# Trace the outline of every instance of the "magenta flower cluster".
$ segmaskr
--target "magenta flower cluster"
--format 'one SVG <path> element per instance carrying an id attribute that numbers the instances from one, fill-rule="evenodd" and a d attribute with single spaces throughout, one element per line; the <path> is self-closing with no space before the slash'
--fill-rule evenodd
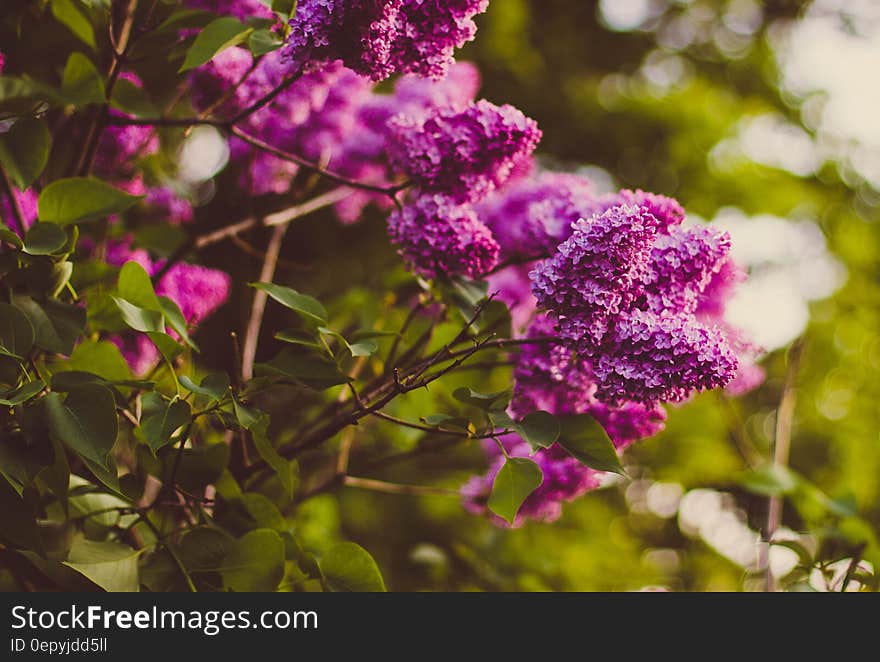
<path id="1" fill-rule="evenodd" d="M 421 115 L 399 115 L 391 120 L 388 147 L 392 163 L 421 189 L 430 192 L 442 192 L 459 203 L 480 201 L 506 181 L 517 162 L 530 156 L 541 138 L 541 133 L 535 122 L 510 105 L 496 106 L 484 99 L 463 108 L 437 108 Z"/>
<path id="2" fill-rule="evenodd" d="M 672 198 L 627 189 L 611 195 L 595 195 L 586 178 L 545 173 L 516 180 L 477 206 L 478 214 L 499 241 L 502 258 L 536 258 L 529 274 L 531 293 L 524 291 L 523 266 L 511 266 L 491 278 L 510 308 L 532 318 L 522 346 L 514 369 L 515 387 L 509 413 L 516 418 L 541 409 L 557 415 L 590 414 L 602 425 L 618 450 L 662 430 L 666 416 L 662 403 L 684 400 L 697 390 L 729 384 L 742 392 L 759 384 L 764 374 L 754 362 L 755 350 L 738 331 L 723 322 L 725 304 L 743 275 L 729 258 L 730 237 L 708 226 L 683 227 L 684 209 Z M 544 482 L 526 499 L 513 525 L 518 526 L 528 519 L 554 520 L 561 514 L 561 504 L 602 485 L 603 474 L 579 463 L 558 444 L 532 453 L 530 447 L 514 434 L 503 440 L 510 456 L 532 458 L 544 472 Z M 465 507 L 472 512 L 484 513 L 495 477 L 505 459 L 495 444 L 485 446 L 490 466 L 486 474 L 472 478 L 462 490 Z M 539 261 L 541 251 L 550 256 Z"/>
<path id="3" fill-rule="evenodd" d="M 491 229 L 501 247 L 504 258 L 537 258 L 547 254 L 571 235 L 571 225 L 582 217 L 591 217 L 596 208 L 596 194 L 591 182 L 585 177 L 566 173 L 543 172 L 533 178 L 522 178 L 509 184 L 497 195 L 491 196 L 478 207 L 480 217 Z"/>
<path id="4" fill-rule="evenodd" d="M 414 202 L 391 214 L 388 221 L 388 230 L 391 241 L 399 246 L 401 254 L 414 271 L 427 278 L 435 278 L 442 273 L 477 278 L 497 264 L 499 248 L 489 229 L 479 221 L 473 209 L 466 205 L 457 205 L 448 198 L 439 194 L 422 194 Z"/>
<path id="5" fill-rule="evenodd" d="M 302 71 L 315 62 L 341 60 L 349 69 L 374 80 L 382 80 L 395 73 L 410 73 L 437 78 L 444 77 L 452 60 L 454 50 L 474 38 L 476 26 L 472 18 L 487 8 L 489 0 L 300 0 L 295 14 L 290 23 L 290 33 L 284 48 L 284 57 L 292 71 Z"/>

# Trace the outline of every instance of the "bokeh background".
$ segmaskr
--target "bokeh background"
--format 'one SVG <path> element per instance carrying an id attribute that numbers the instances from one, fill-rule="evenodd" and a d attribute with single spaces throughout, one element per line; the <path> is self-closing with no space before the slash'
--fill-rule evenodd
<path id="1" fill-rule="evenodd" d="M 649 587 L 696 591 L 759 589 L 759 532 L 766 519 L 767 498 L 741 478 L 750 466 L 771 455 L 776 412 L 788 373 L 796 392 L 790 465 L 833 501 L 830 509 L 790 498 L 785 505 L 782 533 L 817 554 L 822 532 L 858 512 L 858 526 L 880 530 L 880 387 L 880 286 L 878 264 L 880 206 L 880 3 L 871 0 L 759 1 L 747 0 L 494 0 L 479 21 L 478 39 L 459 56 L 479 64 L 486 99 L 513 104 L 538 121 L 544 132 L 540 157 L 553 167 L 587 172 L 601 188 L 636 187 L 677 197 L 695 219 L 713 220 L 732 232 L 737 260 L 749 267 L 751 277 L 732 305 L 732 318 L 763 346 L 767 380 L 758 390 L 734 400 L 709 392 L 671 411 L 666 431 L 627 450 L 626 463 L 633 480 L 610 485 L 567 506 L 559 522 L 505 530 L 463 513 L 455 499 L 376 495 L 354 490 L 314 498 L 301 505 L 296 523 L 303 538 L 320 547 L 337 537 L 357 540 L 375 555 L 392 590 L 634 590 Z M 378 303 L 369 293 L 371 280 L 395 271 L 379 218 L 341 231 L 330 217 L 313 219 L 290 231 L 285 250 L 289 278 L 320 291 L 340 290 L 342 278 L 365 312 Z M 481 463 L 475 448 L 395 464 L 382 478 L 457 486 Z M 839 590 L 841 570 L 851 564 L 852 552 L 826 548 L 821 553 L 829 569 L 797 575 L 798 546 L 772 548 L 772 568 L 793 587 Z M 416 441 L 406 431 L 362 430 L 360 443 L 407 448 Z M 409 399 L 400 413 L 425 415 L 417 398 Z M 791 343 L 802 344 L 799 365 L 791 369 Z"/>

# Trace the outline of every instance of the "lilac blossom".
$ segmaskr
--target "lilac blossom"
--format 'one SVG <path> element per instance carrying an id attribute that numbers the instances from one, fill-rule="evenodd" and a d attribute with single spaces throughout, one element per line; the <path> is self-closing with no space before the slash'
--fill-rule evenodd
<path id="1" fill-rule="evenodd" d="M 428 278 L 434 278 L 441 274 L 452 275 L 463 275 L 473 279 L 489 271 L 497 262 L 499 249 L 489 230 L 478 219 L 472 208 L 466 205 L 457 205 L 442 195 L 423 194 L 416 197 L 413 202 L 392 213 L 388 220 L 388 229 L 391 240 L 398 248 L 405 261 L 418 273 Z"/>
<path id="2" fill-rule="evenodd" d="M 591 363 L 597 382 L 597 397 L 604 401 L 613 402 L 628 400 L 647 403 L 659 401 L 683 401 L 694 391 L 720 387 L 731 381 L 738 367 L 737 359 L 724 334 L 718 326 L 708 326 L 687 315 L 677 315 L 667 312 L 659 314 L 635 310 L 620 315 L 603 339 L 600 348 L 591 355 Z"/>
<path id="3" fill-rule="evenodd" d="M 193 220 L 193 210 L 191 202 L 177 193 L 173 188 L 166 186 L 152 187 L 147 191 L 145 202 L 149 214 L 174 224 L 188 223 Z"/>
<path id="4" fill-rule="evenodd" d="M 453 58 L 454 49 L 473 39 L 476 29 L 472 16 L 485 11 L 489 0 L 299 0 L 296 13 L 290 21 L 290 33 L 283 49 L 284 57 L 293 71 L 302 71 L 316 62 L 340 59 L 348 68 L 374 80 L 381 80 L 395 73 L 412 73 L 439 78 L 445 74 Z"/>
<path id="5" fill-rule="evenodd" d="M 554 255 L 538 265 L 532 273 L 533 292 L 541 306 L 554 312 L 560 321 L 566 335 L 586 341 L 599 342 L 613 318 L 630 305 L 637 295 L 636 285 L 647 273 L 658 223 L 655 217 L 640 207 L 618 206 L 588 220 L 583 219 L 575 223 L 571 237 L 559 245 Z"/>
<path id="6" fill-rule="evenodd" d="M 482 199 L 506 181 L 516 163 L 530 155 L 540 140 L 541 133 L 535 122 L 510 105 L 496 106 L 483 99 L 460 110 L 453 108 L 438 108 L 424 113 L 412 115 L 401 114 L 391 120 L 387 148 L 393 165 L 408 176 L 424 191 L 443 193 L 458 202 L 472 202 Z"/>
<path id="7" fill-rule="evenodd" d="M 469 63 L 459 62 L 452 65 L 444 79 L 434 80 L 411 75 L 402 76 L 396 83 L 392 94 L 371 94 L 359 107 L 356 116 L 356 124 L 340 148 L 335 153 L 330 164 L 335 171 L 352 179 L 382 186 L 390 185 L 385 146 L 389 130 L 388 121 L 399 113 L 414 114 L 424 112 L 435 106 L 464 107 L 473 100 L 480 85 L 479 74 L 475 66 Z M 367 204 L 372 203 L 383 209 L 390 209 L 392 203 L 388 196 L 367 191 L 353 189 L 350 195 L 336 205 L 336 212 L 344 223 L 354 222 Z"/>
<path id="8" fill-rule="evenodd" d="M 667 234 L 658 236 L 653 246 L 649 268 L 642 278 L 644 308 L 657 312 L 669 310 L 687 313 L 695 313 L 707 285 L 722 268 L 730 249 L 730 238 L 727 233 L 718 231 L 708 226 L 702 225 L 685 228 L 675 227 Z"/>
<path id="9" fill-rule="evenodd" d="M 533 178 L 526 178 L 505 186 L 478 207 L 479 216 L 492 230 L 502 249 L 502 255 L 507 258 L 526 257 L 539 257 L 550 253 L 571 235 L 573 223 L 582 218 L 590 218 L 596 209 L 596 196 L 591 183 L 587 178 L 572 174 L 545 172 Z"/>

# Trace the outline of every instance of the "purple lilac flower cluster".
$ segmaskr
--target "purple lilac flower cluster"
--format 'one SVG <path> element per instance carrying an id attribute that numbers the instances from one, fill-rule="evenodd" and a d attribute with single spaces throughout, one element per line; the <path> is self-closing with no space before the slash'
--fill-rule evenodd
<path id="1" fill-rule="evenodd" d="M 701 323 L 695 315 L 699 297 L 715 273 L 720 270 L 729 250 L 729 237 L 709 228 L 666 225 L 648 207 L 623 204 L 575 223 L 572 236 L 532 272 L 533 291 L 540 305 L 553 313 L 561 336 L 592 362 L 600 398 L 609 402 L 632 400 L 649 403 L 664 400 L 681 401 L 694 391 L 722 386 L 735 376 L 738 361 L 724 333 L 714 326 Z"/>
<path id="2" fill-rule="evenodd" d="M 571 225 L 579 219 L 591 216 L 596 209 L 596 195 L 591 183 L 586 177 L 565 173 L 544 172 L 533 178 L 525 178 L 512 184 L 483 202 L 478 209 L 481 218 L 493 232 L 505 258 L 521 258 L 538 257 L 548 253 L 571 235 Z"/>
<path id="3" fill-rule="evenodd" d="M 391 120 L 391 134 L 388 140 L 388 150 L 393 164 L 423 190 L 443 193 L 460 203 L 479 201 L 505 182 L 517 162 L 530 156 L 542 136 L 535 122 L 511 105 L 496 106 L 485 100 L 481 100 L 461 109 L 450 107 L 433 109 L 421 115 L 399 115 Z"/>
<path id="4" fill-rule="evenodd" d="M 590 365 L 565 344 L 524 344 L 516 362 L 514 396 L 509 409 L 511 416 L 519 417 L 538 410 L 548 411 L 557 415 L 590 414 L 603 426 L 617 449 L 621 450 L 637 440 L 653 435 L 663 429 L 666 413 L 659 404 L 649 405 L 628 401 L 613 406 L 597 400 L 595 379 Z M 599 486 L 604 478 L 603 473 L 583 465 L 557 444 L 532 454 L 529 446 L 514 434 L 505 439 L 505 447 L 513 457 L 531 457 L 544 472 L 544 482 L 524 502 L 514 523 L 517 527 L 528 519 L 552 521 L 560 516 L 563 502 L 570 501 Z M 473 478 L 461 489 L 465 507 L 471 512 L 484 513 L 495 477 L 505 459 L 496 444 L 484 445 L 490 464 L 487 474 Z M 525 337 L 532 340 L 555 336 L 555 321 L 546 314 L 535 316 Z M 498 525 L 505 523 L 498 518 L 492 518 Z"/>
<path id="5" fill-rule="evenodd" d="M 479 277 L 497 263 L 499 248 L 489 229 L 478 220 L 476 214 L 470 206 L 458 205 L 440 194 L 422 194 L 412 203 L 395 212 L 389 217 L 388 230 L 392 242 L 398 245 L 405 260 L 417 273 L 428 278 L 436 278 L 440 273 L 463 275 L 469 278 Z"/>
<path id="6" fill-rule="evenodd" d="M 549 247 L 550 257 L 531 263 L 531 293 L 525 292 L 524 266 L 508 267 L 492 277 L 509 306 L 519 305 L 531 319 L 525 340 L 559 339 L 525 344 L 516 359 L 514 395 L 508 413 L 517 418 L 541 409 L 557 415 L 591 414 L 605 429 L 618 451 L 663 429 L 666 414 L 661 403 L 686 399 L 696 390 L 729 384 L 743 391 L 759 384 L 764 374 L 754 363 L 755 352 L 740 332 L 724 322 L 724 308 L 736 284 L 745 276 L 729 258 L 730 238 L 708 226 L 681 227 L 685 212 L 674 199 L 639 191 L 624 190 L 612 195 L 595 195 L 585 179 L 546 173 L 512 182 L 477 207 L 480 219 L 489 226 L 506 256 L 528 258 Z M 503 442 L 511 456 L 530 457 L 544 472 L 544 483 L 525 500 L 513 526 L 530 519 L 554 520 L 561 514 L 561 504 L 601 485 L 603 474 L 581 464 L 557 445 L 532 453 L 526 443 L 513 434 Z M 472 512 L 484 513 L 495 477 L 505 459 L 495 444 L 486 447 L 490 470 L 470 480 L 462 490 L 465 507 Z"/>
<path id="7" fill-rule="evenodd" d="M 295 16 L 290 21 L 290 33 L 283 50 L 287 65 L 294 71 L 304 70 L 316 62 L 338 60 L 357 73 L 375 80 L 382 80 L 395 73 L 412 73 L 442 79 L 452 61 L 454 50 L 474 38 L 476 26 L 472 18 L 487 8 L 489 0 L 299 0 Z"/>

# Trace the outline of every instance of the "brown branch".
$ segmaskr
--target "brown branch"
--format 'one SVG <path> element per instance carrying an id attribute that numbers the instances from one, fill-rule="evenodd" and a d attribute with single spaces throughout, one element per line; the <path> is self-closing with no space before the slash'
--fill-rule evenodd
<path id="1" fill-rule="evenodd" d="M 344 476 L 342 480 L 342 484 L 349 487 L 353 487 L 375 491 L 389 494 L 417 496 L 439 496 L 460 497 L 459 491 L 447 488 L 410 485 L 400 484 L 365 478 L 350 476 Z"/>
<path id="2" fill-rule="evenodd" d="M 84 147 L 77 165 L 76 172 L 81 176 L 88 175 L 93 165 L 101 135 L 109 115 L 110 101 L 113 90 L 123 67 L 123 61 L 131 43 L 131 36 L 138 0 L 129 0 L 125 10 L 125 14 L 118 38 L 114 40 L 113 35 L 112 20 L 110 27 L 111 42 L 113 57 L 105 86 L 105 94 L 106 100 L 96 112 L 88 130 Z"/>
<path id="3" fill-rule="evenodd" d="M 305 169 L 316 173 L 321 176 L 346 186 L 385 195 L 396 199 L 396 194 L 412 184 L 408 182 L 388 187 L 364 183 L 324 169 L 320 165 L 298 155 L 277 148 L 243 131 L 234 124 L 226 128 L 230 133 L 249 145 L 283 160 L 289 161 Z"/>
<path id="4" fill-rule="evenodd" d="M 246 330 L 242 350 L 242 380 L 249 381 L 253 376 L 253 368 L 255 360 L 259 336 L 268 296 L 264 290 L 256 289 L 254 295 L 250 316 Z M 278 225 L 274 229 L 267 248 L 260 275 L 259 281 L 268 283 L 273 281 L 283 238 L 289 225 Z"/>
<path id="5" fill-rule="evenodd" d="M 306 202 L 266 216 L 262 218 L 251 217 L 195 238 L 191 246 L 197 250 L 257 227 L 275 227 L 284 225 L 333 204 L 351 195 L 351 191 L 346 187 L 339 187 L 314 198 Z"/>
<path id="6" fill-rule="evenodd" d="M 796 397 L 796 389 L 795 385 L 804 343 L 802 338 L 795 342 L 790 351 L 788 368 L 776 416 L 773 465 L 777 467 L 787 467 L 789 459 L 791 446 L 791 436 Z M 765 571 L 765 591 L 773 591 L 777 588 L 771 572 L 769 560 L 769 547 L 782 521 L 783 501 L 780 495 L 769 496 L 766 528 L 764 534 L 765 543 L 762 553 L 762 566 Z"/>

